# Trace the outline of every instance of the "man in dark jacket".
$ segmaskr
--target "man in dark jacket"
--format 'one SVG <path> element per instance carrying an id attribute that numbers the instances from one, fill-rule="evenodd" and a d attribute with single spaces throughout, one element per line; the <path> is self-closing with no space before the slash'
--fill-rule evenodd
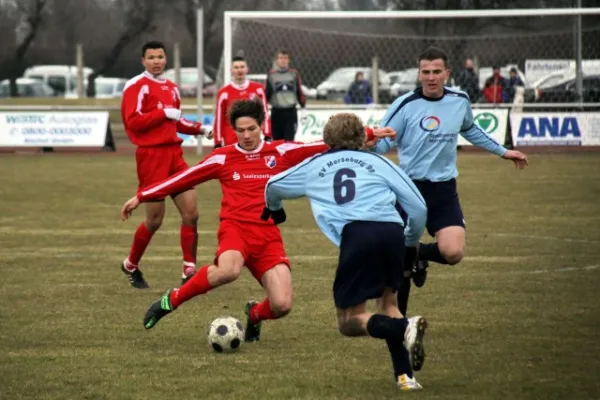
<path id="1" fill-rule="evenodd" d="M 465 64 L 465 69 L 460 72 L 456 79 L 456 82 L 461 89 L 469 96 L 471 103 L 477 102 L 480 96 L 479 79 L 478 74 L 474 71 L 474 67 L 472 59 L 466 59 Z"/>
<path id="2" fill-rule="evenodd" d="M 513 67 L 510 70 L 509 74 L 509 78 L 507 82 L 507 102 L 512 103 L 514 100 L 517 86 L 521 86 L 523 87 L 525 86 L 521 78 L 519 77 L 517 69 Z"/>
<path id="3" fill-rule="evenodd" d="M 302 90 L 301 79 L 298 71 L 289 67 L 289 55 L 287 51 L 283 50 L 279 50 L 276 55 L 276 68 L 270 70 L 267 76 L 266 85 L 266 95 L 267 101 L 271 106 L 271 130 L 273 140 L 280 140 L 293 141 L 296 133 L 298 118 L 296 108 L 298 104 L 304 109 L 306 100 Z"/>

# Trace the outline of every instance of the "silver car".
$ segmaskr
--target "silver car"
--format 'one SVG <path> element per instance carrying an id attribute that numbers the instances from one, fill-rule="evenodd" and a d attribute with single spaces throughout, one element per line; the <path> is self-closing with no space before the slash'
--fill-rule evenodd
<path id="1" fill-rule="evenodd" d="M 343 67 L 335 70 L 328 76 L 326 80 L 317 86 L 317 99 L 334 100 L 339 100 L 343 99 L 355 78 L 357 72 L 363 72 L 365 79 L 371 82 L 371 67 Z M 379 101 L 386 104 L 391 99 L 390 92 L 390 79 L 386 71 L 379 69 Z"/>

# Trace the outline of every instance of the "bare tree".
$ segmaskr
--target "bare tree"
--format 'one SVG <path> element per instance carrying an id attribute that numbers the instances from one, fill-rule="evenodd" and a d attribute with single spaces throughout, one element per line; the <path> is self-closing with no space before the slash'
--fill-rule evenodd
<path id="1" fill-rule="evenodd" d="M 20 0 L 15 2 L 18 18 L 15 28 L 17 39 L 17 45 L 13 58 L 5 61 L 0 67 L 0 77 L 7 77 L 10 81 L 10 95 L 13 97 L 18 96 L 16 80 L 24 71 L 26 67 L 25 60 L 27 52 L 37 36 L 46 16 L 47 0 Z"/>
<path id="2" fill-rule="evenodd" d="M 142 34 L 149 32 L 155 29 L 154 20 L 158 10 L 157 2 L 144 0 L 116 0 L 115 11 L 122 16 L 122 23 L 121 30 L 117 39 L 106 55 L 98 68 L 94 68 L 94 72 L 88 76 L 87 97 L 95 97 L 95 79 L 100 75 L 105 73 L 116 63 L 124 49 L 131 43 L 139 39 Z"/>

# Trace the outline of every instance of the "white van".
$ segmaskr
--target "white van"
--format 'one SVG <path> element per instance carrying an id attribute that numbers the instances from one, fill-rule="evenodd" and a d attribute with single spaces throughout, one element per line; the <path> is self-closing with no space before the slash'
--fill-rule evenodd
<path id="1" fill-rule="evenodd" d="M 64 95 L 65 93 L 76 89 L 77 85 L 77 66 L 59 65 L 39 65 L 37 66 L 32 66 L 26 70 L 23 76 L 27 78 L 36 79 L 45 83 L 55 91 L 55 95 Z M 85 80 L 93 71 L 91 68 L 83 67 L 83 74 Z"/>
<path id="2" fill-rule="evenodd" d="M 96 93 L 95 98 L 99 99 L 118 98 L 122 97 L 123 92 L 127 79 L 123 78 L 107 77 L 98 76 L 95 80 L 95 85 Z M 76 99 L 78 96 L 76 89 L 67 92 L 64 98 L 71 99 Z M 85 97 L 88 84 L 87 78 L 84 83 L 84 97 Z"/>

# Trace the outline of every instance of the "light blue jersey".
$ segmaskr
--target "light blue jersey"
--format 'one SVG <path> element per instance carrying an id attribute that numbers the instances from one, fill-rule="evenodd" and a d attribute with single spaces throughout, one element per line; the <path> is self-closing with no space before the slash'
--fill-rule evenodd
<path id="1" fill-rule="evenodd" d="M 507 150 L 491 138 L 475 124 L 468 96 L 463 92 L 445 88 L 443 97 L 439 99 L 424 98 L 421 87 L 396 99 L 381 121 L 380 126 L 393 128 L 397 133 L 396 140 L 392 141 L 388 138 L 379 141 L 374 150 L 382 155 L 397 145 L 401 169 L 413 180 L 428 180 L 434 182 L 448 181 L 458 176 L 456 164 L 458 135 L 462 135 L 468 141 L 501 157 Z"/>
<path id="2" fill-rule="evenodd" d="M 268 182 L 265 189 L 265 201 L 269 209 L 278 210 L 283 207 L 282 200 L 305 196 L 309 198 L 315 220 L 322 231 L 335 245 L 340 246 L 342 231 L 345 225 L 353 221 L 395 222 L 404 225 L 395 206 L 398 202 L 408 215 L 408 220 L 405 230 L 405 246 L 416 246 L 424 231 L 427 212 L 425 202 L 418 190 L 406 174 L 386 158 L 370 152 L 347 150 L 330 151 L 313 157 L 292 168 L 272 177 Z"/>

